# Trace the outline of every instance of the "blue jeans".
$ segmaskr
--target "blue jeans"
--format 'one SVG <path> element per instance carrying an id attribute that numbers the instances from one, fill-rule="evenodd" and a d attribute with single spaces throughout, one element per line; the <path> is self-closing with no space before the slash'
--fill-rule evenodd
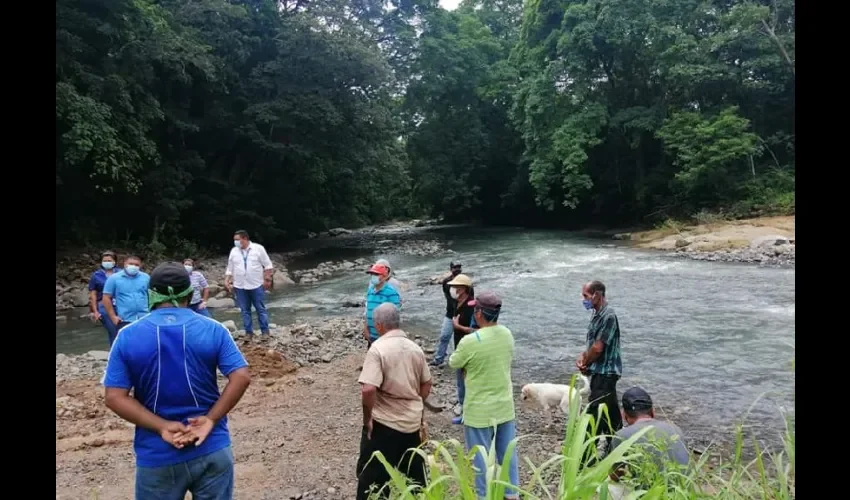
<path id="1" fill-rule="evenodd" d="M 438 346 L 434 358 L 434 363 L 438 364 L 443 362 L 447 354 L 448 347 L 453 335 L 453 326 L 452 319 L 444 317 L 441 327 Z"/>
<path id="2" fill-rule="evenodd" d="M 208 317 L 212 317 L 210 313 L 207 308 L 199 309 L 201 302 L 194 304 L 190 304 L 189 307 L 190 309 L 199 314 Z"/>
<path id="3" fill-rule="evenodd" d="M 97 309 L 101 316 L 101 322 L 107 333 L 110 349 L 117 335 L 117 327 L 112 321 L 109 317 L 106 311 L 104 306 L 102 304 L 98 304 Z"/>
<path id="4" fill-rule="evenodd" d="M 180 464 L 161 467 L 136 467 L 135 500 L 183 500 L 187 491 L 192 493 L 193 500 L 232 500 L 234 483 L 234 461 L 231 446 Z"/>
<path id="5" fill-rule="evenodd" d="M 247 334 L 253 334 L 253 326 L 251 312 L 252 305 L 256 310 L 261 332 L 265 334 L 269 333 L 269 320 L 267 311 L 264 302 L 265 289 L 261 286 L 255 289 L 249 290 L 235 288 L 236 298 L 240 309 L 244 327 Z"/>
<path id="6" fill-rule="evenodd" d="M 465 397 L 465 376 L 463 370 L 456 370 L 456 379 L 458 402 L 462 407 Z"/>
<path id="7" fill-rule="evenodd" d="M 497 464 L 502 466 L 509 443 L 516 437 L 516 428 L 515 419 L 489 428 L 476 428 L 464 425 L 464 433 L 466 449 L 468 452 L 478 445 L 482 446 L 486 450 L 484 454 L 489 453 L 490 447 L 493 442 L 495 430 L 495 448 Z M 486 497 L 487 492 L 486 471 L 486 455 L 482 455 L 482 451 L 478 450 L 473 459 L 473 463 L 477 470 L 475 480 L 477 493 L 480 498 Z M 509 482 L 517 487 L 519 483 L 517 448 L 514 447 L 509 465 Z M 504 496 L 518 498 L 518 492 L 510 488 L 506 488 Z"/>

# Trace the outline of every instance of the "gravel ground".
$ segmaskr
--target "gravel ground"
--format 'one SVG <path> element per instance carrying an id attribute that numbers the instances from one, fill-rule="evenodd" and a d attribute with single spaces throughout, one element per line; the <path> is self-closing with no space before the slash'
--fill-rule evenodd
<path id="1" fill-rule="evenodd" d="M 358 451 L 361 420 L 358 373 L 365 351 L 365 342 L 358 336 L 359 318 L 347 318 L 275 329 L 270 341 L 247 343 L 235 335 L 251 365 L 253 381 L 245 396 L 230 417 L 237 476 L 235 499 L 352 498 L 356 481 L 354 470 Z M 106 353 L 94 351 L 80 356 L 57 355 L 56 388 L 56 479 L 57 499 L 132 499 L 134 479 L 133 429 L 104 406 L 102 389 L 97 382 L 105 368 Z M 517 399 L 518 429 L 523 438 L 520 444 L 521 455 L 539 464 L 559 449 L 564 420 L 560 415 L 543 416 L 539 408 L 521 405 Z M 450 424 L 455 391 L 454 374 L 446 368 L 434 370 L 434 400 L 449 407 L 440 413 L 427 413 L 431 439 L 462 438 L 461 427 Z M 529 479 L 527 466 L 520 471 L 524 482 Z M 428 353 L 430 341 L 418 340 Z"/>

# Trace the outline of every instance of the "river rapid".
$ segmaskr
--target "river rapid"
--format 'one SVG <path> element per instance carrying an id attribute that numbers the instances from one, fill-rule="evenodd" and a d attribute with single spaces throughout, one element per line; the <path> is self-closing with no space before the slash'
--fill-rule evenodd
<path id="1" fill-rule="evenodd" d="M 655 252 L 643 251 L 559 232 L 494 229 L 455 228 L 434 232 L 452 251 L 427 257 L 338 249 L 322 251 L 292 263 L 289 270 L 310 267 L 323 260 L 360 257 L 388 257 L 398 278 L 408 288 L 402 293 L 405 330 L 435 340 L 446 305 L 440 287 L 425 284 L 428 278 L 445 271 L 450 260 L 461 261 L 478 290 L 491 289 L 502 295 L 504 304 L 500 322 L 512 330 L 517 343 L 513 379 L 517 387 L 530 382 L 566 383 L 575 371 L 574 360 L 583 347 L 589 315 L 581 305 L 581 284 L 595 278 L 607 284 L 609 304 L 617 311 L 621 327 L 624 372 L 618 392 L 639 384 L 652 395 L 658 411 L 678 423 L 695 444 L 731 440 L 733 426 L 745 418 L 747 433 L 772 446 L 778 445 L 785 411 L 793 411 L 795 378 L 791 367 L 795 340 L 795 270 L 677 259 Z M 308 286 L 289 286 L 268 299 L 272 322 L 279 324 L 297 322 L 299 318 L 361 313 L 341 306 L 344 301 L 361 299 L 367 284 L 367 275 L 350 271 Z M 77 353 L 106 348 L 105 332 L 89 323 L 74 320 L 57 324 L 57 353 Z M 213 311 L 217 319 L 238 319 L 233 312 Z"/>

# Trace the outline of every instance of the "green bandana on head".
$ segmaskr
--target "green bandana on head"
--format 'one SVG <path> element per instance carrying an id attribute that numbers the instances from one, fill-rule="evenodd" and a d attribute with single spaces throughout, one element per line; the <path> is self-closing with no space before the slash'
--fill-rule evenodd
<path id="1" fill-rule="evenodd" d="M 179 293 L 175 294 L 172 286 L 167 286 L 168 294 L 163 294 L 153 289 L 148 289 L 149 307 L 152 310 L 154 306 L 165 302 L 169 302 L 175 306 L 179 306 L 179 299 L 182 299 L 192 294 L 194 290 L 191 286 Z"/>

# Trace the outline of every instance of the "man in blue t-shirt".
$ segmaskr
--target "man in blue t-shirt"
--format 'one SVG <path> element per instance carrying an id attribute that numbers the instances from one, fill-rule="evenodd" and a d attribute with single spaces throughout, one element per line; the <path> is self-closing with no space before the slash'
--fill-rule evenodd
<path id="1" fill-rule="evenodd" d="M 159 264 L 150 277 L 150 314 L 127 326 L 120 332 L 111 350 L 104 380 L 106 405 L 119 416 L 136 425 L 134 448 L 136 459 L 135 500 L 183 499 L 188 490 L 196 500 L 228 500 L 233 498 L 234 464 L 226 416 L 239 401 L 250 383 L 247 363 L 225 327 L 214 320 L 194 313 L 187 305 L 193 291 L 189 276 L 180 263 Z M 216 369 L 229 378 L 226 387 L 219 394 Z"/>
<path id="2" fill-rule="evenodd" d="M 125 259 L 123 270 L 112 274 L 107 280 L 103 288 L 103 302 L 104 308 L 110 319 L 116 327 L 116 333 L 132 322 L 137 320 L 149 313 L 148 296 L 148 288 L 151 276 L 141 270 L 141 259 L 136 256 L 130 256 Z"/>
<path id="3" fill-rule="evenodd" d="M 368 349 L 374 341 L 378 339 L 378 334 L 372 316 L 374 311 L 379 305 L 389 302 L 399 308 L 401 307 L 401 300 L 398 291 L 389 283 L 390 275 L 390 271 L 388 267 L 384 265 L 376 263 L 370 267 L 366 274 L 372 275 L 369 288 L 366 295 L 365 321 L 364 330 L 364 337 L 367 341 Z"/>

